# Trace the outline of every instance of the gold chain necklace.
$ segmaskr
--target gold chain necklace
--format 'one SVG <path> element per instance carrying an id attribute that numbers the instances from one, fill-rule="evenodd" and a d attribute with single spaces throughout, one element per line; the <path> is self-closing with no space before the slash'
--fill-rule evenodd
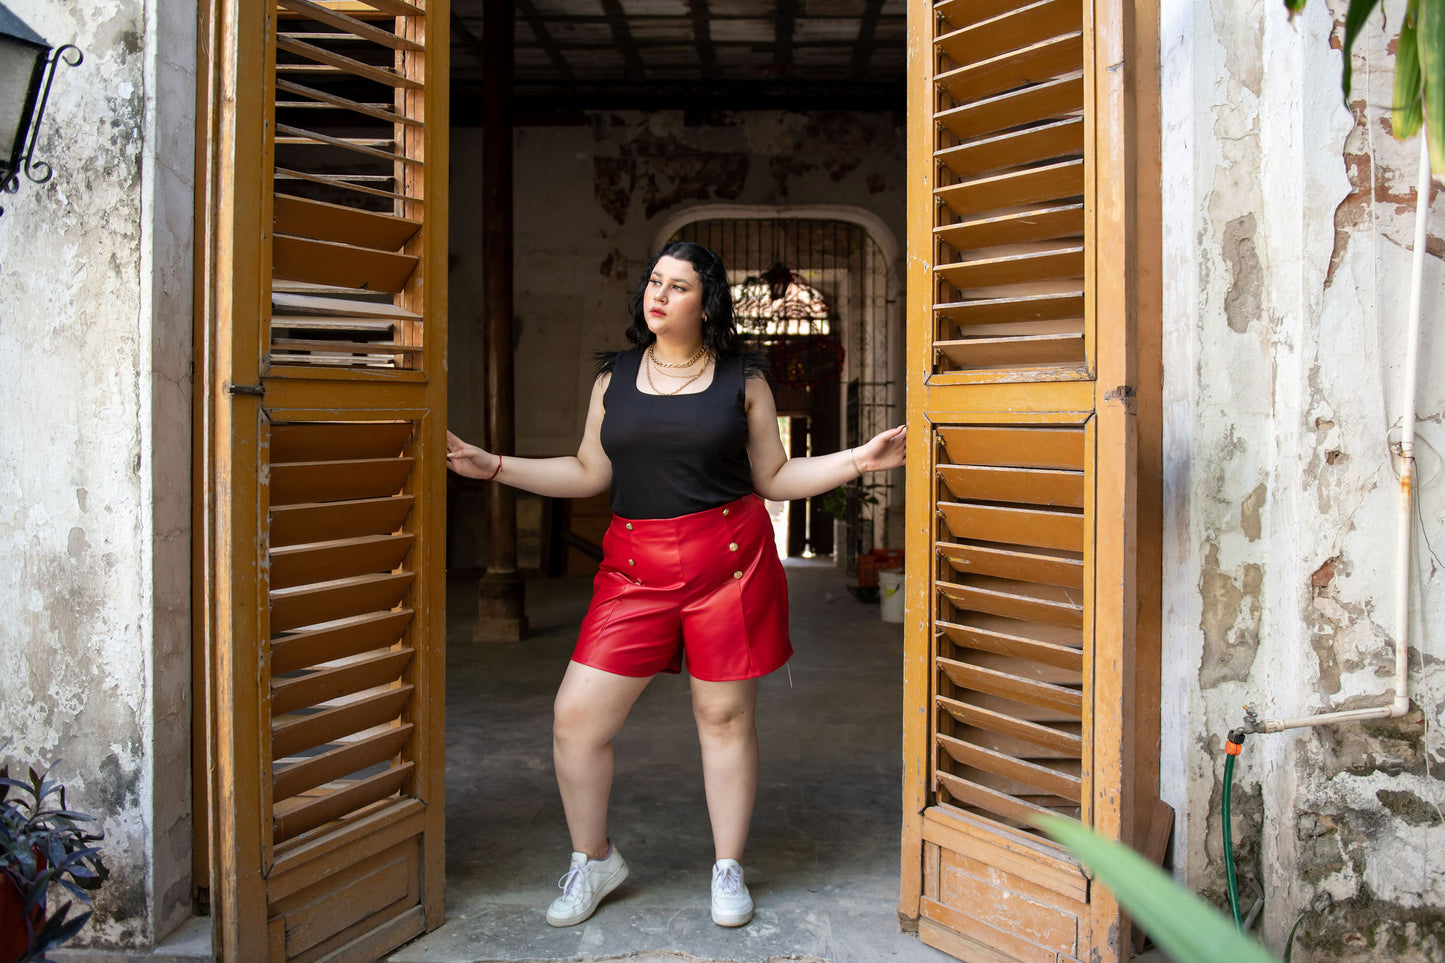
<path id="1" fill-rule="evenodd" d="M 705 361 L 700 371 L 672 391 L 664 392 L 658 389 L 653 380 L 651 364 L 644 365 L 648 384 L 654 394 L 662 396 L 671 396 L 679 393 L 702 376 L 708 370 L 709 362 Z M 653 363 L 662 364 L 654 360 L 649 347 L 648 360 Z"/>
<path id="2" fill-rule="evenodd" d="M 655 356 L 655 344 L 649 345 L 647 351 L 649 358 L 660 368 L 670 368 L 675 369 L 691 367 L 694 364 L 702 357 L 706 350 L 705 346 L 701 345 L 693 356 L 686 361 L 681 363 L 669 363 L 658 360 Z"/>

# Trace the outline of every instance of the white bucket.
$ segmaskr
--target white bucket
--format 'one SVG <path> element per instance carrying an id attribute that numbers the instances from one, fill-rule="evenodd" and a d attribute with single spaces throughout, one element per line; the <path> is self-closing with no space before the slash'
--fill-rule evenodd
<path id="1" fill-rule="evenodd" d="M 888 622 L 900 623 L 904 621 L 904 594 L 903 590 L 904 574 L 902 569 L 886 569 L 878 571 L 878 582 L 880 602 L 880 616 L 883 621 Z"/>

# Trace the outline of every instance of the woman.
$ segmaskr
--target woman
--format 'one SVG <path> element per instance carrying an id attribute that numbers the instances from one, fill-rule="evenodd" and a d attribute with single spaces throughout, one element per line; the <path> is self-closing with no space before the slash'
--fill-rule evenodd
<path id="1" fill-rule="evenodd" d="M 554 705 L 554 762 L 573 850 L 570 867 L 545 918 L 553 926 L 572 926 L 590 917 L 603 897 L 625 881 L 629 870 L 607 833 L 607 808 L 613 773 L 612 740 L 654 673 L 688 668 L 716 858 L 712 873 L 712 918 L 720 926 L 741 926 L 754 914 L 741 865 L 756 793 L 758 756 L 754 714 L 758 678 L 782 666 L 790 656 L 786 585 L 762 498 L 787 502 L 826 492 L 866 472 L 902 465 L 906 427 L 890 428 L 859 447 L 822 456 L 788 459 L 778 433 L 774 400 L 765 379 L 748 365 L 738 349 L 728 276 L 717 254 L 692 242 L 673 241 L 653 257 L 632 300 L 628 350 L 602 355 L 577 456 L 542 459 L 507 457 L 485 451 L 448 434 L 448 465 L 454 471 L 552 497 L 589 497 L 609 490 L 613 514 L 591 603 Z"/>

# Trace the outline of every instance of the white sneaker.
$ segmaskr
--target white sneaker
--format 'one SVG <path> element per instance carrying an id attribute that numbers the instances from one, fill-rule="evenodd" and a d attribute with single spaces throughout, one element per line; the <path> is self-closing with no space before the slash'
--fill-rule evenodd
<path id="1" fill-rule="evenodd" d="M 599 860 L 589 859 L 586 853 L 572 852 L 569 871 L 559 880 L 558 886 L 563 892 L 549 907 L 546 914 L 547 923 L 558 928 L 578 924 L 591 916 L 602 899 L 628 878 L 629 869 L 614 844 L 606 858 Z"/>
<path id="2" fill-rule="evenodd" d="M 753 915 L 753 904 L 748 889 L 743 880 L 743 869 L 736 860 L 724 859 L 716 862 L 713 868 L 711 895 L 711 912 L 713 921 L 718 925 L 728 927 L 742 926 L 750 921 Z"/>

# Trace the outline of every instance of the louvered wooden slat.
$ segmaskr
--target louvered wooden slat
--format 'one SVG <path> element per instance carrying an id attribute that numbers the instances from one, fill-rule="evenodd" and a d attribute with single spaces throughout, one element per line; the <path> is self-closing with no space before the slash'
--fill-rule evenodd
<path id="1" fill-rule="evenodd" d="M 390 21 L 395 19 L 396 14 L 385 12 L 364 0 L 314 0 L 320 5 L 358 19 Z M 279 5 L 275 10 L 277 19 L 292 21 L 305 19 L 300 15 Z"/>
<path id="2" fill-rule="evenodd" d="M 957 101 L 962 102 L 986 97 L 1029 83 L 1036 83 L 1055 78 L 1062 74 L 1080 69 L 1083 51 L 1082 34 L 1075 33 L 1045 40 L 1017 50 L 944 73 L 937 78 L 937 85 Z"/>
<path id="3" fill-rule="evenodd" d="M 945 711 L 962 724 L 994 732 L 1076 758 L 1081 757 L 1083 745 L 1078 723 L 1064 723 L 1051 726 L 1029 721 L 1009 714 L 997 712 L 987 708 L 939 695 L 935 702 Z"/>
<path id="4" fill-rule="evenodd" d="M 949 462 L 960 464 L 1066 469 L 1083 471 L 1085 467 L 1084 433 L 1076 428 L 995 426 L 941 426 L 937 433 L 943 444 Z"/>
<path id="5" fill-rule="evenodd" d="M 354 316 L 414 321 L 422 321 L 421 316 L 391 304 L 339 298 L 283 293 L 272 293 L 273 312 L 303 316 L 330 317 L 350 317 Z M 330 291 L 350 291 L 354 289 L 331 288 Z"/>
<path id="6" fill-rule="evenodd" d="M 273 799 L 280 801 L 372 766 L 385 763 L 401 751 L 414 728 L 410 723 L 403 723 L 357 739 L 346 741 L 320 754 L 280 764 L 273 778 Z"/>
<path id="7" fill-rule="evenodd" d="M 277 48 L 327 67 L 391 87 L 416 90 L 422 88 L 421 84 L 386 68 L 377 67 L 305 42 L 278 36 L 276 42 Z M 292 65 L 277 64 L 277 69 L 282 70 Z"/>
<path id="8" fill-rule="evenodd" d="M 379 341 L 356 341 L 289 338 L 278 336 L 272 340 L 272 353 L 279 361 L 283 360 L 280 356 L 294 353 L 302 358 L 309 354 L 328 353 L 343 355 L 365 355 L 378 358 L 393 355 L 419 354 L 425 349 L 419 345 L 408 345 Z"/>
<path id="9" fill-rule="evenodd" d="M 1013 323 L 1024 321 L 1070 320 L 1082 317 L 1084 312 L 1084 298 L 1082 290 L 1068 292 L 1008 297 L 986 298 L 942 303 L 934 306 L 939 319 L 963 327 L 990 324 Z"/>
<path id="10" fill-rule="evenodd" d="M 282 424 L 273 426 L 271 434 L 271 453 L 273 462 L 336 461 L 393 457 L 399 457 L 413 434 L 414 426 L 409 422 L 340 422 L 327 424 Z"/>
<path id="11" fill-rule="evenodd" d="M 1009 674 L 940 657 L 936 662 L 953 683 L 962 687 L 1016 701 L 1068 712 L 1077 718 L 1082 709 L 1082 695 L 1079 691 L 1047 683 L 1037 682 Z"/>
<path id="12" fill-rule="evenodd" d="M 957 65 L 971 64 L 1008 54 L 1013 51 L 1064 34 L 1078 33 L 1082 28 L 1082 3 L 1078 0 L 1042 0 L 1031 4 L 1015 6 L 1003 14 L 939 36 L 935 42 L 935 47 Z"/>
<path id="13" fill-rule="evenodd" d="M 1061 815 L 1058 811 L 1003 793 L 985 787 L 953 775 L 940 769 L 936 774 L 939 782 L 949 795 L 962 804 L 998 814 L 1018 823 L 1028 825 L 1041 815 Z M 1073 814 L 1077 819 L 1077 810 Z"/>
<path id="14" fill-rule="evenodd" d="M 321 105 L 350 111 L 388 123 L 421 126 L 422 121 L 398 113 L 386 106 L 364 103 L 342 97 L 331 93 L 278 78 L 276 85 L 278 90 L 307 98 Z M 286 105 L 294 108 L 299 105 Z M 278 110 L 283 105 L 278 104 Z"/>
<path id="15" fill-rule="evenodd" d="M 389 175 L 379 176 L 348 175 L 337 177 L 332 177 L 277 167 L 275 173 L 275 181 L 300 180 L 320 184 L 328 187 L 356 192 L 367 195 L 414 203 L 420 203 L 419 199 L 398 193 L 365 186 L 363 182 L 384 183 L 394 181 L 394 177 Z"/>
<path id="16" fill-rule="evenodd" d="M 392 571 L 400 566 L 414 543 L 415 536 L 409 533 L 337 540 L 310 545 L 300 545 L 274 549 L 270 554 L 270 585 L 272 589 L 281 589 L 309 583 L 327 581 L 370 573 Z"/>
<path id="17" fill-rule="evenodd" d="M 361 2 L 373 8 L 380 13 L 393 16 L 421 16 L 424 12 L 421 8 L 405 0 L 361 0 Z"/>
<path id="18" fill-rule="evenodd" d="M 413 691 L 412 685 L 403 685 L 351 701 L 346 704 L 310 713 L 274 717 L 272 725 L 272 755 L 274 759 L 281 759 L 334 741 L 344 736 L 372 728 L 396 720 L 410 699 Z"/>
<path id="19" fill-rule="evenodd" d="M 1009 544 L 938 542 L 934 548 L 956 572 L 1069 586 L 1078 589 L 1082 588 L 1082 555 L 1068 551 Z"/>
<path id="20" fill-rule="evenodd" d="M 939 746 L 940 765 L 946 767 L 951 774 L 965 781 L 1008 796 L 1016 800 L 1047 808 L 1077 812 L 1079 807 L 1077 802 L 1037 788 L 1026 782 L 996 773 L 990 769 L 963 765 L 944 752 Z"/>
<path id="21" fill-rule="evenodd" d="M 1014 718 L 1056 727 L 1081 725 L 1079 713 L 1054 706 L 1039 705 L 980 691 L 960 690 L 953 694 L 959 701 Z"/>
<path id="22" fill-rule="evenodd" d="M 1084 249 L 1082 243 L 1049 245 L 1034 250 L 1016 251 L 996 256 L 980 257 L 938 266 L 934 273 L 955 287 L 961 289 L 1018 284 L 1057 278 L 1077 279 L 1081 287 L 1084 271 Z"/>
<path id="23" fill-rule="evenodd" d="M 369 535 L 390 534 L 400 529 L 412 506 L 412 496 L 397 496 L 391 498 L 367 499 L 355 501 L 273 507 L 271 513 L 271 543 L 273 547 Z"/>
<path id="24" fill-rule="evenodd" d="M 954 537 L 1012 544 L 1024 544 L 1080 552 L 1084 549 L 1083 515 L 1067 511 L 1007 506 L 992 506 L 939 502 L 938 508 Z"/>
<path id="25" fill-rule="evenodd" d="M 937 467 L 937 472 L 957 501 L 991 501 L 1082 508 L 1084 503 L 1084 482 L 1082 472 L 1053 469 L 942 464 Z"/>
<path id="26" fill-rule="evenodd" d="M 1007 756 L 1051 763 L 1057 760 L 1068 760 L 1071 764 L 1066 771 L 1080 772 L 1080 758 L 1078 753 L 1071 753 L 979 727 L 962 724 L 950 725 L 950 734 L 961 741 Z"/>
<path id="27" fill-rule="evenodd" d="M 395 141 L 390 138 L 344 138 L 280 123 L 275 126 L 278 134 L 276 144 L 291 146 L 319 145 L 337 148 L 380 160 L 394 163 L 401 162 L 420 164 L 421 160 L 411 159 L 393 152 Z"/>
<path id="28" fill-rule="evenodd" d="M 275 229 L 278 233 L 319 240 L 337 241 L 356 246 L 392 252 L 397 251 L 411 239 L 421 227 L 420 222 L 387 214 L 361 210 L 327 202 L 277 194 L 274 199 L 273 210 Z"/>
<path id="29" fill-rule="evenodd" d="M 1076 690 L 1081 689 L 1083 682 L 1081 663 L 1069 668 L 1051 665 L 1027 658 L 985 651 L 973 651 L 960 649 L 953 652 L 955 661 L 1028 680 L 1053 684 Z"/>
<path id="30" fill-rule="evenodd" d="M 271 622 L 274 633 L 376 611 L 390 610 L 398 605 L 414 580 L 411 572 L 400 572 L 359 576 L 322 583 L 275 590 L 270 593 Z"/>
<path id="31" fill-rule="evenodd" d="M 960 178 L 969 179 L 994 171 L 1034 164 L 1073 154 L 1082 155 L 1084 148 L 1082 118 L 1074 117 L 1034 127 L 1016 130 L 969 142 L 939 151 L 936 156 L 941 163 Z"/>
<path id="32" fill-rule="evenodd" d="M 424 47 L 401 36 L 375 27 L 342 11 L 307 0 L 276 0 L 279 6 L 314 21 L 334 27 L 359 39 L 397 50 L 420 52 L 424 51 Z"/>
<path id="33" fill-rule="evenodd" d="M 1085 351 L 1082 334 L 1047 334 L 1043 335 L 1024 335 L 1006 338 L 978 338 L 935 342 L 935 349 L 959 369 L 976 370 L 1053 367 L 1083 364 Z"/>
<path id="34" fill-rule="evenodd" d="M 953 610 L 951 614 L 947 611 L 941 612 L 941 617 L 968 629 L 1031 640 L 1081 651 L 1084 638 L 1078 628 L 1040 622 L 1021 621 L 978 612 Z M 948 609 L 953 607 L 944 600 Z"/>
<path id="35" fill-rule="evenodd" d="M 282 674 L 393 645 L 402 638 L 414 616 L 414 610 L 408 608 L 395 611 L 372 613 L 337 624 L 278 636 L 271 641 L 271 665 L 273 674 Z"/>
<path id="36" fill-rule="evenodd" d="M 1031 168 L 979 177 L 937 189 L 934 195 L 960 218 L 1000 208 L 1070 198 L 1083 193 L 1084 161 L 1080 158 L 1071 158 Z"/>
<path id="37" fill-rule="evenodd" d="M 942 111 L 936 115 L 936 122 L 958 142 L 972 140 L 1012 128 L 1029 126 L 1080 112 L 1083 108 L 1083 84 L 1081 74 L 1072 73 L 1048 81 L 1018 88 Z"/>
<path id="38" fill-rule="evenodd" d="M 273 819 L 275 839 L 280 842 L 321 826 L 348 813 L 397 793 L 402 788 L 414 769 L 414 763 L 407 761 L 382 772 L 348 784 L 324 795 L 293 797 L 276 805 Z"/>
<path id="39" fill-rule="evenodd" d="M 398 494 L 411 472 L 413 460 L 408 457 L 339 461 L 273 462 L 271 478 L 271 503 L 275 505 L 380 497 Z"/>
<path id="40" fill-rule="evenodd" d="M 410 661 L 414 653 L 411 649 L 400 649 L 358 658 L 343 665 L 310 671 L 302 675 L 272 679 L 272 711 L 279 714 L 288 713 L 396 681 Z"/>
<path id="41" fill-rule="evenodd" d="M 956 761 L 965 766 L 980 769 L 1054 795 L 1077 804 L 1081 797 L 1081 781 L 1077 775 L 1063 770 L 1063 762 L 1057 768 L 1002 754 L 940 733 L 937 737 L 939 744 Z"/>
<path id="42" fill-rule="evenodd" d="M 353 287 L 368 285 L 374 290 L 391 293 L 401 292 L 412 275 L 419 260 L 416 256 L 367 249 L 337 242 L 320 241 L 277 234 L 273 240 L 273 270 L 276 277 Z"/>
<path id="43" fill-rule="evenodd" d="M 938 226 L 934 236 L 954 252 L 1005 245 L 1075 237 L 1082 234 L 1084 213 L 1082 203 L 1048 204 L 1001 212 L 992 211 L 985 215 Z"/>
<path id="44" fill-rule="evenodd" d="M 968 584 L 940 581 L 938 587 L 955 605 L 964 609 L 992 614 L 1007 618 L 1075 627 L 1082 626 L 1082 608 L 1078 593 L 1060 587 L 979 576 L 974 582 L 983 584 Z"/>
<path id="45" fill-rule="evenodd" d="M 934 5 L 934 10 L 940 21 L 938 33 L 942 34 L 981 21 L 993 18 L 1017 6 L 1019 0 L 944 0 Z"/>
<path id="46" fill-rule="evenodd" d="M 370 335 L 376 339 L 360 342 L 370 345 L 386 342 L 396 328 L 395 322 L 345 318 L 323 319 L 282 315 L 272 315 L 272 330 L 286 330 L 287 336 L 277 336 L 276 341 L 307 340 L 295 336 L 302 332 L 349 332 L 359 337 Z"/>
<path id="47" fill-rule="evenodd" d="M 1011 628 L 1018 623 L 1003 617 L 996 617 L 993 626 L 982 626 L 975 623 L 982 620 L 976 616 L 969 621 L 975 624 L 963 624 L 939 619 L 936 624 L 953 644 L 961 649 L 971 649 L 1034 661 L 1063 669 L 1078 677 L 1082 672 L 1082 657 L 1077 638 L 1068 645 L 1036 638 L 1026 631 L 1005 631 L 1003 625 Z"/>

